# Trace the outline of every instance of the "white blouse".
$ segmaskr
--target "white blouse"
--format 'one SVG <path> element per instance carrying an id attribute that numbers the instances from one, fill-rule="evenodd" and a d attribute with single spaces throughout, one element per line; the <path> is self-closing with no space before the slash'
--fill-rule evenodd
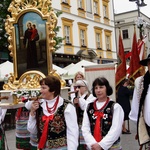
<path id="1" fill-rule="evenodd" d="M 70 150 L 76 150 L 78 146 L 79 129 L 78 128 L 76 112 L 75 108 L 72 104 L 68 104 L 64 112 L 65 119 L 67 128 L 67 149 Z M 29 115 L 29 119 L 28 121 L 27 128 L 29 131 L 30 132 L 34 134 L 37 133 L 36 123 L 36 119 L 35 116 L 33 116 Z M 41 105 L 42 109 L 43 107 L 43 112 L 46 116 L 50 116 L 50 115 L 47 110 L 46 106 L 46 102 L 48 102 L 48 107 L 52 107 L 54 104 L 56 100 L 56 98 L 52 100 L 44 100 L 42 99 L 38 102 L 42 102 Z M 61 97 L 59 97 L 59 102 L 57 106 L 57 107 L 56 111 L 62 104 L 63 106 L 64 99 Z"/>
<path id="2" fill-rule="evenodd" d="M 122 126 L 124 118 L 124 113 L 122 107 L 117 103 L 115 103 L 113 112 L 113 116 L 112 125 L 107 135 L 98 143 L 103 149 L 108 150 L 120 136 L 122 131 Z M 82 128 L 82 133 L 86 143 L 89 149 L 91 150 L 91 146 L 96 143 L 98 142 L 96 141 L 91 133 L 90 126 L 90 122 L 88 116 L 87 111 L 84 111 L 84 114 Z M 103 106 L 105 102 L 98 102 L 97 100 L 96 105 L 99 110 L 102 106 Z"/>
<path id="3" fill-rule="evenodd" d="M 139 92 L 137 86 L 139 86 L 140 78 L 141 80 L 142 76 L 140 77 L 135 80 L 136 85 L 135 83 L 135 86 L 133 96 L 133 97 L 131 105 L 131 110 L 129 116 L 129 117 L 132 121 L 137 122 L 138 117 L 139 105 L 139 97 L 138 99 Z M 150 85 L 148 88 L 147 96 L 146 94 L 144 105 L 144 108 L 143 112 L 145 121 L 148 126 L 150 126 L 150 100 L 149 102 L 150 96 Z"/>
<path id="4" fill-rule="evenodd" d="M 87 99 L 85 99 L 85 96 L 88 94 L 86 93 L 82 95 L 79 99 L 79 105 L 82 110 L 85 110 L 87 104 L 94 101 L 96 98 L 91 94 L 89 95 Z"/>

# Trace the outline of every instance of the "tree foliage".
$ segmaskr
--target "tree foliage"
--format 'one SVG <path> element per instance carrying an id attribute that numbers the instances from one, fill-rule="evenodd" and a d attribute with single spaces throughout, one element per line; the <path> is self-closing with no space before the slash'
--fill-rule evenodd
<path id="1" fill-rule="evenodd" d="M 1 11 L 0 16 L 0 51 L 4 51 L 4 52 L 8 51 L 8 44 L 7 37 L 5 29 L 5 23 L 6 15 L 9 14 L 10 14 L 7 10 L 11 1 L 12 0 L 0 0 L 0 13 Z"/>

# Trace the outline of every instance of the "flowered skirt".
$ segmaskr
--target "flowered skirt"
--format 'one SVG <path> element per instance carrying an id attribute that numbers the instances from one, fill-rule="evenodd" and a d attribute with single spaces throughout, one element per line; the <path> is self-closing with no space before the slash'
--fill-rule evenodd
<path id="1" fill-rule="evenodd" d="M 16 121 L 16 148 L 21 149 L 26 149 L 26 150 L 30 149 L 30 133 L 27 129 L 27 124 L 29 116 L 29 111 L 25 111 L 23 109 L 19 117 Z"/>
<path id="2" fill-rule="evenodd" d="M 4 141 L 5 135 L 4 131 L 1 124 L 0 127 L 0 150 L 5 150 L 5 139 Z"/>
<path id="3" fill-rule="evenodd" d="M 86 146 L 84 138 L 82 134 L 81 125 L 79 125 L 79 145 L 77 150 L 87 150 L 87 146 Z"/>

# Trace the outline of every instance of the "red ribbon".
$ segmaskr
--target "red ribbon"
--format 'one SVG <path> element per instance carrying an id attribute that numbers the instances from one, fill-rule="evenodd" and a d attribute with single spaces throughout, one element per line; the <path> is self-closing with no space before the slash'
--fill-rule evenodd
<path id="1" fill-rule="evenodd" d="M 48 127 L 49 121 L 53 120 L 54 115 L 49 115 L 51 116 L 44 116 L 42 117 L 42 121 L 45 122 L 44 127 L 42 133 L 42 135 L 40 139 L 38 147 L 39 149 L 43 149 L 45 145 L 47 139 Z"/>
<path id="2" fill-rule="evenodd" d="M 99 142 L 102 140 L 101 126 L 101 120 L 103 117 L 104 113 L 103 112 L 99 112 L 97 111 L 93 114 L 97 117 L 96 122 L 94 129 L 94 137 L 98 143 Z"/>
<path id="3" fill-rule="evenodd" d="M 19 119 L 21 115 L 22 109 L 22 107 L 18 109 L 16 116 L 16 120 L 20 120 Z"/>

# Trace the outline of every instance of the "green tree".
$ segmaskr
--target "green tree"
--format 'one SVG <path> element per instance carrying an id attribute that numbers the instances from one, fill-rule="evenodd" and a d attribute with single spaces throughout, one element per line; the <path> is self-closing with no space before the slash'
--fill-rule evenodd
<path id="1" fill-rule="evenodd" d="M 8 37 L 5 30 L 5 23 L 6 15 L 9 14 L 11 14 L 7 11 L 7 7 L 8 8 L 11 1 L 12 0 L 0 0 L 0 12 L 1 10 L 0 17 L 0 50 L 1 54 L 3 52 L 7 54 L 9 53 L 8 48 L 8 44 L 9 44 L 7 40 L 7 36 Z M 10 60 L 10 57 L 9 58 Z"/>

